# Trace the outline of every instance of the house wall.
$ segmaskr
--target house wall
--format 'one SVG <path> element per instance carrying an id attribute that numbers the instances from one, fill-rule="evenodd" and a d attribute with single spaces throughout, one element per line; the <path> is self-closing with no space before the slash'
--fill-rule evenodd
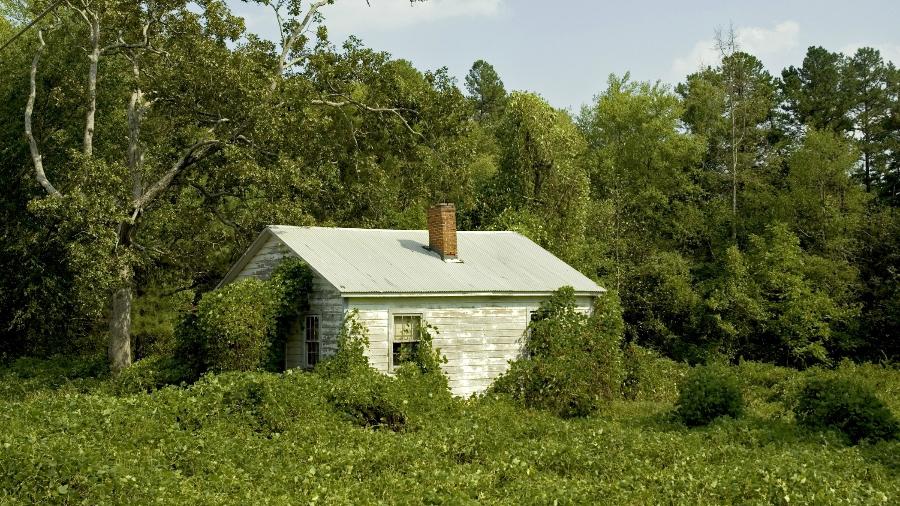
<path id="1" fill-rule="evenodd" d="M 344 317 L 344 301 L 337 289 L 318 274 L 314 273 L 312 291 L 309 298 L 310 308 L 308 315 L 319 315 L 320 331 L 320 350 L 321 358 L 333 354 L 337 346 L 337 339 Z M 234 281 L 248 277 L 254 277 L 260 279 L 268 279 L 274 269 L 286 256 L 295 256 L 280 240 L 272 236 L 247 263 L 236 277 Z M 303 316 L 296 324 L 288 337 L 285 347 L 285 367 L 290 368 L 305 366 L 303 323 Z"/>
<path id="2" fill-rule="evenodd" d="M 312 291 L 309 295 L 310 308 L 307 314 L 319 316 L 320 350 L 320 360 L 335 353 L 337 346 L 337 340 L 344 317 L 344 300 L 338 290 L 318 274 L 314 274 Z M 306 365 L 305 361 L 304 338 L 301 325 L 297 325 L 286 342 L 285 357 L 285 368 L 302 367 Z"/>
<path id="3" fill-rule="evenodd" d="M 393 314 L 421 314 L 425 322 L 438 328 L 433 344 L 448 361 L 442 366 L 454 394 L 464 396 L 485 391 L 495 378 L 507 370 L 509 361 L 518 357 L 521 351 L 530 311 L 536 310 L 544 299 L 535 297 L 499 297 L 435 297 L 355 298 L 347 299 L 347 311 L 358 310 L 358 317 L 369 329 L 369 342 L 368 357 L 371 365 L 378 370 L 389 373 Z M 580 310 L 590 312 L 592 305 L 592 297 L 580 297 L 577 304 Z"/>

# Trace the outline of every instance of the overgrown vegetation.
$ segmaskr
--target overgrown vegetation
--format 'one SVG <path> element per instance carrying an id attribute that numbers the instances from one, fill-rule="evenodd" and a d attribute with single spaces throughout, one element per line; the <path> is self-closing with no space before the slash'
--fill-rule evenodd
<path id="1" fill-rule="evenodd" d="M 4 50 L 0 63 L 0 117 L 20 119 L 0 126 L 0 503 L 296 503 L 298 497 L 321 503 L 886 503 L 900 495 L 897 426 L 900 391 L 900 149 L 900 71 L 871 47 L 844 54 L 810 46 L 802 65 L 771 75 L 761 61 L 722 38 L 720 60 L 687 76 L 673 88 L 616 75 L 577 116 L 555 108 L 534 92 L 507 92 L 497 71 L 483 59 L 475 62 L 462 90 L 446 69 L 426 73 L 352 38 L 338 46 L 330 41 L 320 13 L 334 2 L 256 1 L 276 8 L 283 39 L 274 43 L 253 36 L 222 0 L 102 2 L 75 0 L 54 4 L 54 11 Z M 393 377 L 374 372 L 364 357 L 365 329 L 350 317 L 342 333 L 340 350 L 311 373 L 280 373 L 286 336 L 306 307 L 312 273 L 300 261 L 284 261 L 267 281 L 248 280 L 213 289 L 265 224 L 422 229 L 429 204 L 454 201 L 461 230 L 518 230 L 610 290 L 590 317 L 575 311 L 572 291 L 557 292 L 530 326 L 524 354 L 484 397 L 462 400 L 450 396 L 429 329 Z M 0 39 L 5 41 L 50 5 L 46 1 L 0 1 Z M 693 367 L 713 359 L 732 364 Z"/>
<path id="2" fill-rule="evenodd" d="M 900 424 L 885 403 L 878 398 L 872 389 L 853 380 L 813 376 L 805 383 L 800 391 L 794 410 L 798 423 L 812 429 L 832 429 L 842 432 L 854 443 L 865 440 L 893 439 L 900 435 Z"/>
<path id="3" fill-rule="evenodd" d="M 704 427 L 688 428 L 670 419 L 675 398 L 608 402 L 602 411 L 588 417 L 564 419 L 493 396 L 469 400 L 449 399 L 443 390 L 427 390 L 422 382 L 367 375 L 361 367 L 344 377 L 380 381 L 378 396 L 405 420 L 396 432 L 386 423 L 365 424 L 346 410 L 347 405 L 365 406 L 369 398 L 355 394 L 367 387 L 330 377 L 349 363 L 362 364 L 360 352 L 343 354 L 340 368 L 326 360 L 316 372 L 210 374 L 188 387 L 167 387 L 154 392 L 113 396 L 112 380 L 82 377 L 94 375 L 93 365 L 66 360 L 14 362 L 0 372 L 0 501 L 32 503 L 218 503 L 238 501 L 294 504 L 302 496 L 327 504 L 452 502 L 457 503 L 719 503 L 756 502 L 770 504 L 837 503 L 885 503 L 900 494 L 900 440 L 872 442 L 851 446 L 837 433 L 812 433 L 794 423 L 789 398 L 797 385 L 822 372 L 803 372 L 749 361 L 733 367 L 746 395 L 747 409 L 742 418 L 721 418 Z M 894 413 L 900 412 L 900 371 L 882 366 L 844 364 L 828 374 L 856 380 L 877 391 Z M 659 370 L 671 368 L 663 359 Z"/>
<path id="4" fill-rule="evenodd" d="M 558 289 L 540 308 L 535 319 L 529 324 L 522 357 L 512 362 L 509 371 L 498 379 L 492 389 L 493 392 L 507 394 L 526 407 L 544 409 L 564 417 L 586 416 L 598 409 L 602 404 L 620 397 L 624 372 L 621 345 L 623 328 L 618 300 L 613 294 L 599 298 L 591 315 L 586 315 L 577 309 L 574 291 L 570 286 Z"/>
<path id="5" fill-rule="evenodd" d="M 312 281 L 312 272 L 306 263 L 296 258 L 289 258 L 280 262 L 265 281 L 254 278 L 245 278 L 204 294 L 195 308 L 187 309 L 177 327 L 175 353 L 145 358 L 137 363 L 154 361 L 155 366 L 146 365 L 140 370 L 151 374 L 160 367 L 170 366 L 168 375 L 182 374 L 183 379 L 195 378 L 205 371 L 248 371 L 260 369 L 280 372 L 284 367 L 284 345 L 290 332 L 295 332 L 299 316 L 309 309 L 308 299 Z M 142 374 L 137 371 L 130 376 Z"/>
<path id="6" fill-rule="evenodd" d="M 689 373 L 680 386 L 675 412 L 679 419 L 690 427 L 708 424 L 717 418 L 724 416 L 739 418 L 744 413 L 744 403 L 742 391 L 734 372 L 722 365 L 712 364 L 704 366 L 697 366 Z"/>

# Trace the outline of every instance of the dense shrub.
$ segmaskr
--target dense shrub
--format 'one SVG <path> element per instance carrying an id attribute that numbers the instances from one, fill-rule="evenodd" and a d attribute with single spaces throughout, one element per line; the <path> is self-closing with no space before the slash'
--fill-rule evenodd
<path id="1" fill-rule="evenodd" d="M 873 391 L 853 381 L 831 377 L 813 376 L 806 381 L 799 393 L 794 411 L 798 424 L 813 429 L 834 429 L 843 433 L 854 443 L 867 439 L 871 440 L 892 439 L 900 435 L 900 427 L 897 420 L 886 405 L 877 397 Z"/>
<path id="2" fill-rule="evenodd" d="M 174 355 L 188 376 L 195 379 L 205 371 L 245 370 L 262 369 L 281 372 L 284 368 L 285 341 L 290 332 L 294 331 L 299 316 L 309 309 L 309 296 L 312 286 L 312 271 L 306 263 L 296 257 L 281 260 L 267 280 L 245 278 L 203 295 L 195 310 L 186 312 L 174 328 Z"/>
<path id="3" fill-rule="evenodd" d="M 673 361 L 650 349 L 638 345 L 633 342 L 624 347 L 624 366 L 625 374 L 623 382 L 623 393 L 626 399 L 642 401 L 654 401 L 673 402 L 677 399 L 679 385 L 690 369 L 687 364 Z"/>
<path id="4" fill-rule="evenodd" d="M 144 392 L 151 392 L 167 385 L 174 385 L 193 379 L 193 374 L 184 363 L 171 356 L 154 355 L 137 361 L 119 373 L 112 381 L 113 391 L 119 394 L 128 394 Z"/>
<path id="5" fill-rule="evenodd" d="M 743 413 L 744 403 L 741 388 L 736 376 L 727 366 L 716 364 L 703 366 L 698 366 L 690 371 L 679 389 L 679 395 L 676 405 L 676 413 L 679 419 L 688 426 L 706 425 L 715 419 L 722 416 L 739 417 Z"/>
<path id="6" fill-rule="evenodd" d="M 326 359 L 316 367 L 316 372 L 328 380 L 327 401 L 338 411 L 361 426 L 399 431 L 411 423 L 418 426 L 439 413 L 446 413 L 456 403 L 450 392 L 447 379 L 439 365 L 445 361 L 433 347 L 431 333 L 437 331 L 434 327 L 424 326 L 415 356 L 398 368 L 394 377 L 387 376 L 370 367 L 365 352 L 368 341 L 366 326 L 360 324 L 354 311 L 345 320 L 338 338 L 338 349 L 334 355 Z"/>
<path id="7" fill-rule="evenodd" d="M 537 320 L 530 324 L 525 345 L 525 356 L 511 363 L 509 371 L 499 378 L 492 387 L 493 392 L 508 394 L 526 406 L 548 410 L 562 417 L 586 416 L 596 410 L 602 402 L 619 397 L 624 374 L 621 347 L 623 328 L 620 308 L 614 295 L 608 295 L 600 300 L 593 313 L 588 316 L 576 310 L 574 291 L 571 287 L 562 287 L 540 309 Z"/>
<path id="8" fill-rule="evenodd" d="M 212 371 L 253 370 L 263 367 L 269 355 L 271 343 L 270 336 L 274 329 L 276 312 L 278 305 L 277 295 L 267 283 L 253 278 L 246 278 L 204 295 L 198 305 L 196 327 L 201 339 L 207 368 Z"/>

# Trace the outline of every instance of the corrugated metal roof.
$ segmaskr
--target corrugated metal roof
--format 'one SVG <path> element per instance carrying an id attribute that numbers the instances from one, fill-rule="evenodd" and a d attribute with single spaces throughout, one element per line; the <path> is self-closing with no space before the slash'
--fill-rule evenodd
<path id="1" fill-rule="evenodd" d="M 507 293 L 549 293 L 564 285 L 573 286 L 576 292 L 596 294 L 605 290 L 567 264 L 522 235 L 514 232 L 460 231 L 457 237 L 459 262 L 444 261 L 438 254 L 425 248 L 428 243 L 428 230 L 397 230 L 270 226 L 267 230 L 277 237 L 341 292 L 349 294 Z"/>

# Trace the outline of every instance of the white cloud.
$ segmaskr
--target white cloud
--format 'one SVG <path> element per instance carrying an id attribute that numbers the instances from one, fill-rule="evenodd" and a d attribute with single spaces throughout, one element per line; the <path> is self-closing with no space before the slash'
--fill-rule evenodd
<path id="1" fill-rule="evenodd" d="M 852 44 L 849 44 L 841 48 L 840 52 L 848 56 L 852 56 L 859 48 L 866 47 L 871 47 L 880 51 L 882 58 L 886 61 L 891 61 L 896 65 L 900 65 L 900 44 L 895 44 L 887 43 L 883 44 L 869 43 L 856 43 Z"/>
<path id="2" fill-rule="evenodd" d="M 740 27 L 735 30 L 736 39 L 741 50 L 753 54 L 765 62 L 773 60 L 783 60 L 786 53 L 790 53 L 798 47 L 800 29 L 799 24 L 793 21 L 784 21 L 771 28 L 759 27 Z M 671 68 L 671 77 L 676 80 L 683 79 L 685 75 L 689 74 L 709 65 L 716 65 L 720 59 L 719 52 L 715 49 L 715 40 L 711 38 L 698 41 L 687 55 L 675 58 Z"/>

